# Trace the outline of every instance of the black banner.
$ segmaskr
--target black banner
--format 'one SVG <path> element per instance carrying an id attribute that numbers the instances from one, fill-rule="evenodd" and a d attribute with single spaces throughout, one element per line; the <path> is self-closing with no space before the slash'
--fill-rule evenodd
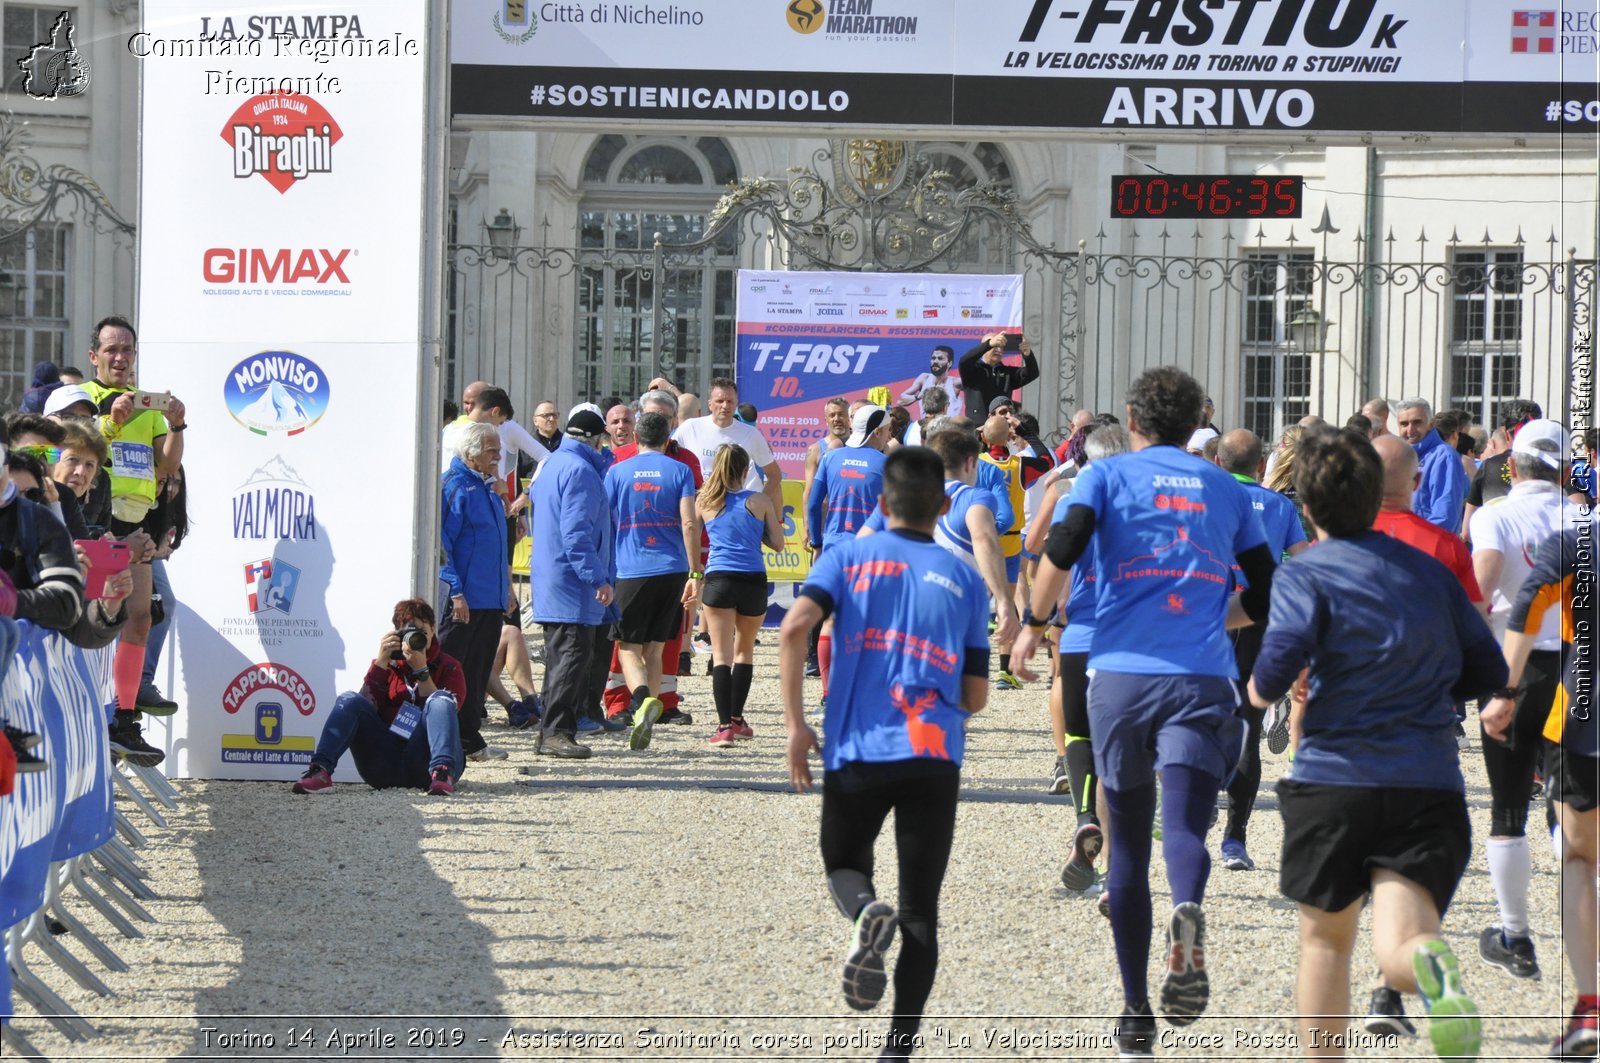
<path id="1" fill-rule="evenodd" d="M 1086 132 L 1297 132 L 1307 134 L 1469 134 L 1521 136 L 1595 132 L 1600 126 L 1600 93 L 1595 84 L 1389 82 L 1137 79 L 719 71 L 457 65 L 452 67 L 452 112 L 457 116 L 520 117 L 575 121 L 607 120 L 892 128 L 1031 128 Z"/>

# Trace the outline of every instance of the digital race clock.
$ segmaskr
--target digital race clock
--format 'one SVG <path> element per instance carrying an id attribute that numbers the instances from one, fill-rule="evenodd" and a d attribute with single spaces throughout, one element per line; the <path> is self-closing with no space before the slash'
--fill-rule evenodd
<path id="1" fill-rule="evenodd" d="M 1111 218 L 1300 218 L 1302 211 L 1304 178 L 1300 176 L 1249 176 L 1206 174 L 1168 175 L 1113 175 L 1111 186 Z"/>

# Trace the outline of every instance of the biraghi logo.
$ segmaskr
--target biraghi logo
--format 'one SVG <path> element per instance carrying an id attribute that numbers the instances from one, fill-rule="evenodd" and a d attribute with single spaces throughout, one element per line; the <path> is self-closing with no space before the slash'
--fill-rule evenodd
<path id="1" fill-rule="evenodd" d="M 333 147 L 342 137 L 342 131 L 322 103 L 304 94 L 276 92 L 255 96 L 240 106 L 225 124 L 219 135 L 232 149 L 234 178 L 244 180 L 259 174 L 281 193 L 313 174 L 333 172 Z"/>
<path id="2" fill-rule="evenodd" d="M 324 374 L 315 363 L 293 352 L 269 350 L 247 358 L 229 371 L 224 387 L 227 406 L 235 420 L 256 434 L 265 435 L 282 432 L 291 436 L 300 434 L 320 420 L 329 405 L 329 386 Z"/>

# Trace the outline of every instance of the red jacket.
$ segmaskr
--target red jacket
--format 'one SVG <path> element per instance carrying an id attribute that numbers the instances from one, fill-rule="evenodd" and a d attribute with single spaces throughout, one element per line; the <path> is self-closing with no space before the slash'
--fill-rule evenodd
<path id="1" fill-rule="evenodd" d="M 392 723 L 400 705 L 412 699 L 405 677 L 405 661 L 379 661 L 375 659 L 369 668 L 361 693 L 376 709 L 386 724 Z M 464 673 L 456 659 L 444 653 L 436 637 L 429 648 L 428 664 L 430 675 L 437 688 L 454 696 L 458 712 L 466 696 Z"/>

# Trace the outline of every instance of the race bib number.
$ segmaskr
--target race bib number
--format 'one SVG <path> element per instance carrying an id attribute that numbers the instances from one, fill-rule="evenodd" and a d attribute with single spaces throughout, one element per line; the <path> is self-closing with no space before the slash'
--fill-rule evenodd
<path id="1" fill-rule="evenodd" d="M 154 453 L 153 447 L 146 443 L 111 441 L 112 469 L 115 475 L 132 479 L 151 481 L 155 480 Z"/>
<path id="2" fill-rule="evenodd" d="M 402 705 L 398 711 L 394 720 L 390 726 L 390 731 L 405 740 L 409 740 L 416 730 L 423 718 L 421 710 L 413 704 L 407 703 Z"/>

